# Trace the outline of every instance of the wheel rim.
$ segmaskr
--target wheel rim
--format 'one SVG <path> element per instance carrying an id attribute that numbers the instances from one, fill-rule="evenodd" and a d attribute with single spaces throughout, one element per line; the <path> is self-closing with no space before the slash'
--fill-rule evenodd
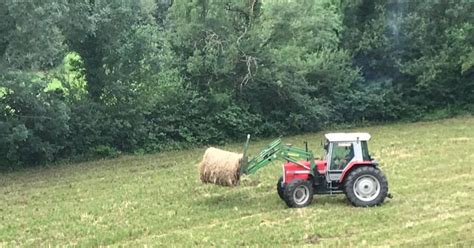
<path id="1" fill-rule="evenodd" d="M 379 195 L 380 191 L 380 183 L 378 179 L 371 175 L 364 175 L 357 178 L 357 179 L 353 186 L 353 190 L 357 198 L 362 201 L 367 202 L 374 200 Z"/>
<path id="2" fill-rule="evenodd" d="M 303 185 L 301 185 L 294 190 L 293 194 L 293 198 L 296 204 L 301 205 L 303 204 L 308 200 L 309 196 L 309 189 L 307 186 Z"/>

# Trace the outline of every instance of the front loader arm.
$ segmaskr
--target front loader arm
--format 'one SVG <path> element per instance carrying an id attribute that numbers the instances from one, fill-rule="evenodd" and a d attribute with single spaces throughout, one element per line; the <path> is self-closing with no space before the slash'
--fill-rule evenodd
<path id="1" fill-rule="evenodd" d="M 290 145 L 284 145 L 280 138 L 273 141 L 256 156 L 249 160 L 246 157 L 249 139 L 249 134 L 247 137 L 247 141 L 244 147 L 244 155 L 241 170 L 241 174 L 252 174 L 264 167 L 270 163 L 274 160 L 278 159 L 282 159 L 299 165 L 309 170 L 312 175 L 315 165 L 313 152 L 299 148 L 293 147 Z M 301 160 L 306 160 L 310 161 L 310 169 L 308 166 L 304 165 L 299 162 Z"/>

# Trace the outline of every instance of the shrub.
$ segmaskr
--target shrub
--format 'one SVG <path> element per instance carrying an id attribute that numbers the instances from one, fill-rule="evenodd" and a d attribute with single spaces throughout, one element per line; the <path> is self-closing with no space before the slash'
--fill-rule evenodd
<path id="1" fill-rule="evenodd" d="M 47 84 L 40 78 L 33 75 L 23 74 L 9 74 L 2 77 L 2 86 L 5 92 L 0 98 L 0 124 L 2 135 L 0 153 L 0 166 L 12 166 L 16 164 L 39 164 L 52 161 L 63 155 L 69 133 L 69 109 L 64 102 L 61 90 L 45 92 Z"/>

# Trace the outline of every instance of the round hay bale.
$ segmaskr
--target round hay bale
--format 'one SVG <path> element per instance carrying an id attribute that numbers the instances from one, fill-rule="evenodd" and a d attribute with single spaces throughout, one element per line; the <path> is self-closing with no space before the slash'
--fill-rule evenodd
<path id="1" fill-rule="evenodd" d="M 234 153 L 211 147 L 205 151 L 205 152 L 202 160 L 199 165 L 199 169 L 200 177 L 201 181 L 205 183 L 211 183 L 224 186 L 234 186 L 239 183 L 242 154 Z"/>

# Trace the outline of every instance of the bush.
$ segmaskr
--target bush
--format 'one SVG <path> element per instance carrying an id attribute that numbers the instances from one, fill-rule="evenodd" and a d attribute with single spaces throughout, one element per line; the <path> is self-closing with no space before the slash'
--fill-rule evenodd
<path id="1" fill-rule="evenodd" d="M 147 117 L 147 123 L 148 131 L 146 151 L 164 150 L 187 147 L 194 145 L 209 144 L 221 144 L 226 141 L 243 137 L 246 133 L 258 134 L 261 123 L 260 117 L 247 111 L 233 102 L 217 102 L 213 96 L 205 97 L 195 92 L 181 89 L 166 99 L 158 103 Z"/>
<path id="2" fill-rule="evenodd" d="M 0 166 L 12 166 L 18 164 L 26 164 L 31 165 L 54 161 L 56 158 L 64 155 L 64 151 L 69 133 L 69 109 L 63 101 L 63 96 L 61 91 L 45 92 L 47 84 L 40 78 L 33 75 L 23 74 L 10 74 L 2 76 L 2 86 L 5 92 L 0 98 L 0 108 L 1 114 L 0 125 L 2 134 L 0 150 Z"/>
<path id="3" fill-rule="evenodd" d="M 112 147 L 105 145 L 100 145 L 92 149 L 92 150 L 95 155 L 101 157 L 113 158 L 118 157 L 121 153 L 122 152 L 118 151 L 113 147 Z"/>

